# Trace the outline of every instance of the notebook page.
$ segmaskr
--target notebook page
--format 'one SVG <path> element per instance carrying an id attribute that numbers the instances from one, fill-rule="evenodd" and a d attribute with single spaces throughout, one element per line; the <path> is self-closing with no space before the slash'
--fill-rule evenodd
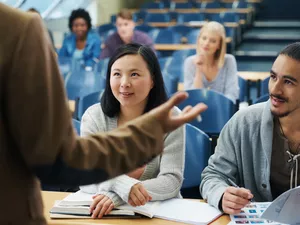
<path id="1" fill-rule="evenodd" d="M 140 206 L 134 207 L 128 204 L 126 204 L 116 207 L 118 209 L 127 210 L 135 212 L 148 217 L 151 218 L 154 216 L 154 212 L 155 212 L 157 207 L 159 206 L 160 202 L 156 201 L 158 202 L 149 202 L 142 206 Z"/>
<path id="2" fill-rule="evenodd" d="M 170 199 L 160 203 L 159 207 L 156 209 L 154 217 L 163 219 L 192 224 L 207 224 L 214 220 L 223 214 L 222 212 L 206 203 L 202 202 L 185 199 Z"/>
<path id="3" fill-rule="evenodd" d="M 85 193 L 79 190 L 79 191 L 70 194 L 61 201 L 60 204 L 61 206 L 68 205 L 74 206 L 78 205 L 81 206 L 85 205 L 88 206 L 92 204 L 93 200 L 92 198 L 93 194 L 91 194 Z"/>

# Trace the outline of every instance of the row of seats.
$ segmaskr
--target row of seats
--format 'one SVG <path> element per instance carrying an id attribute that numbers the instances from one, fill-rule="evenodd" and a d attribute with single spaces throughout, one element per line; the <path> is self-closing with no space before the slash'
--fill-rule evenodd
<path id="1" fill-rule="evenodd" d="M 133 14 L 133 18 L 135 22 L 142 23 L 166 22 L 171 22 L 184 23 L 192 21 L 201 21 L 218 19 L 218 21 L 223 22 L 238 22 L 243 19 L 246 19 L 247 15 L 246 13 L 241 13 L 229 11 L 223 11 L 219 13 L 201 12 L 190 12 L 186 13 L 182 12 L 155 12 L 142 11 L 138 11 Z M 116 21 L 116 17 L 114 14 L 111 18 L 111 23 L 115 23 Z"/>
<path id="2" fill-rule="evenodd" d="M 230 2 L 210 1 L 212 2 L 206 1 L 201 2 L 193 1 L 182 2 L 164 1 L 158 1 L 156 2 L 152 2 L 144 3 L 141 8 L 144 9 L 168 9 L 172 10 L 181 9 L 186 9 L 197 8 L 208 9 L 227 8 L 231 8 L 235 9 L 242 8 L 246 8 L 253 7 L 253 4 L 249 3 L 245 1 L 238 1 Z"/>
<path id="3" fill-rule="evenodd" d="M 146 33 L 150 36 L 155 44 L 196 44 L 198 37 L 200 28 L 194 28 L 189 26 L 183 25 L 170 26 L 169 28 L 160 29 L 150 26 L 146 24 L 142 24 L 135 27 L 135 29 Z M 227 47 L 228 53 L 232 53 L 237 45 L 241 39 L 240 32 L 237 32 L 237 29 L 233 27 L 225 27 L 226 35 L 227 38 L 230 38 L 230 42 L 227 43 Z M 113 24 L 105 24 L 98 28 L 98 32 L 100 36 L 101 41 L 104 42 L 112 33 L 117 32 Z"/>

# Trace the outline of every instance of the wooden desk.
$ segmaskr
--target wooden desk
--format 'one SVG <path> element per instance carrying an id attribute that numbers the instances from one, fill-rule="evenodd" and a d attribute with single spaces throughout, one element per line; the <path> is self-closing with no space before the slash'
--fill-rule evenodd
<path id="1" fill-rule="evenodd" d="M 82 225 L 105 224 L 134 224 L 141 225 L 145 224 L 156 225 L 172 225 L 183 224 L 181 223 L 154 218 L 150 219 L 146 218 L 138 219 L 50 219 L 50 217 L 49 212 L 53 205 L 55 200 L 60 200 L 67 196 L 67 195 L 71 193 L 61 192 L 49 192 L 43 191 L 42 194 L 43 199 L 44 203 L 44 214 L 47 221 L 49 225 Z M 224 215 L 223 215 L 211 224 L 214 225 L 227 225 L 230 221 L 229 217 Z"/>
<path id="2" fill-rule="evenodd" d="M 247 80 L 251 81 L 256 82 L 260 80 L 263 80 L 271 75 L 270 74 L 269 72 L 261 72 L 245 71 L 241 71 L 237 73 L 239 74 L 239 76 L 246 80 Z"/>
<path id="3" fill-rule="evenodd" d="M 192 49 L 196 49 L 196 44 L 154 44 L 154 46 L 155 50 L 162 51 L 173 51 L 177 50 Z"/>
<path id="4" fill-rule="evenodd" d="M 244 71 L 240 71 L 242 72 L 238 72 L 238 75 L 244 79 L 247 80 L 254 82 L 256 82 L 260 80 L 263 80 L 271 75 L 270 74 L 269 72 L 260 72 Z M 184 84 L 182 83 L 178 83 L 178 91 L 183 91 L 184 89 Z"/>
<path id="5" fill-rule="evenodd" d="M 75 111 L 75 106 L 76 102 L 73 100 L 68 100 L 69 108 L 73 114 Z"/>
<path id="6" fill-rule="evenodd" d="M 162 51 L 173 51 L 177 50 L 192 49 L 196 49 L 196 44 L 154 44 L 154 46 L 155 50 Z M 231 38 L 227 37 L 226 39 L 226 43 L 230 43 L 232 40 Z"/>
<path id="7" fill-rule="evenodd" d="M 151 22 L 146 24 L 149 25 L 153 27 L 163 28 L 170 27 L 177 25 L 181 25 L 181 24 L 174 21 L 170 22 Z M 183 24 L 183 25 L 195 28 L 201 28 L 205 23 L 205 21 L 198 23 L 190 23 L 188 22 Z M 231 22 L 227 22 L 223 24 L 226 27 L 231 27 L 236 28 L 240 25 L 237 23 Z M 240 20 L 241 24 L 246 22 L 244 20 Z M 144 23 L 139 23 L 139 25 L 143 24 Z"/>

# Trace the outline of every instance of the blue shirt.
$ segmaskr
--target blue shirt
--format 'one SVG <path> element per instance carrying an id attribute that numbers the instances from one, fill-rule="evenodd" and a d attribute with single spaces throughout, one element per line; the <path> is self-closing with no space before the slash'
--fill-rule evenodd
<path id="1" fill-rule="evenodd" d="M 85 66 L 93 66 L 95 62 L 96 62 L 100 55 L 101 46 L 101 42 L 99 36 L 95 32 L 91 31 L 89 31 L 87 37 L 85 48 L 82 51 L 82 58 Z M 62 48 L 60 50 L 58 54 L 61 57 L 67 57 L 74 58 L 74 54 L 77 48 L 76 47 L 76 37 L 74 33 L 72 33 L 65 38 L 63 42 Z M 78 52 L 76 52 L 76 53 L 78 57 Z"/>

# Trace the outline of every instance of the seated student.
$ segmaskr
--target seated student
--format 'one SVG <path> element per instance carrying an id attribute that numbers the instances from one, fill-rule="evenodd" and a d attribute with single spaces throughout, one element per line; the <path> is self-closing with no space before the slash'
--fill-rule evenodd
<path id="1" fill-rule="evenodd" d="M 166 101 L 167 97 L 159 64 L 154 52 L 149 47 L 137 44 L 127 44 L 119 48 L 111 58 L 108 67 L 106 88 L 101 99 L 101 104 L 96 104 L 87 109 L 82 119 L 81 132 L 82 136 L 100 132 L 113 130 L 131 120 L 138 117 Z M 154 159 L 149 163 L 134 171 L 104 183 L 80 187 L 83 191 L 97 194 L 91 207 L 92 217 L 99 218 L 108 213 L 115 207 L 120 205 L 126 202 L 134 206 L 139 206 L 144 204 L 149 201 L 163 200 L 176 197 L 181 197 L 180 191 L 183 180 L 184 160 L 184 145 L 185 135 L 183 126 L 164 136 L 164 149 L 162 154 Z M 178 114 L 178 109 L 175 108 L 173 113 Z"/>
<path id="2" fill-rule="evenodd" d="M 41 16 L 39 11 L 37 9 L 33 8 L 29 8 L 27 11 L 27 12 L 36 13 Z M 54 49 L 55 49 L 54 45 L 54 41 L 52 33 L 48 28 L 48 33 L 52 44 Z"/>
<path id="3" fill-rule="evenodd" d="M 253 105 L 236 113 L 230 121 L 226 124 L 221 133 L 215 153 L 210 159 L 208 165 L 202 173 L 202 181 L 200 187 L 200 191 L 203 197 L 212 205 L 221 209 L 226 213 L 231 214 L 239 213 L 252 197 L 254 201 L 271 201 L 284 192 L 300 184 L 300 170 L 298 165 L 300 158 L 300 63 L 300 42 L 285 47 L 279 54 L 272 67 L 270 74 L 269 88 L 270 100 L 266 102 Z M 239 186 L 243 188 L 232 187 L 228 179 L 229 178 Z"/>
<path id="4" fill-rule="evenodd" d="M 133 20 L 133 16 L 131 12 L 127 9 L 123 9 L 117 14 L 116 23 L 117 32 L 116 32 L 108 37 L 104 44 L 100 57 L 100 59 L 111 57 L 115 51 L 118 47 L 124 44 L 132 43 L 136 43 L 146 45 L 152 48 L 153 51 L 155 51 L 152 39 L 145 33 L 140 31 L 134 30 L 135 28 L 135 23 Z"/>
<path id="5" fill-rule="evenodd" d="M 234 56 L 226 53 L 226 36 L 224 26 L 217 22 L 212 21 L 207 23 L 201 28 L 197 43 L 197 54 L 186 58 L 184 65 L 184 87 L 186 90 L 190 89 L 205 88 L 214 90 L 223 94 L 234 102 L 239 98 L 239 91 L 237 69 L 237 65 Z"/>
<path id="6" fill-rule="evenodd" d="M 88 67 L 92 67 L 97 60 L 100 54 L 101 45 L 99 35 L 91 31 L 91 19 L 89 14 L 86 10 L 82 9 L 76 9 L 78 10 L 73 10 L 69 19 L 69 29 L 73 32 L 64 39 L 62 47 L 59 52 L 59 56 L 64 57 L 71 57 L 75 60 L 78 60 L 83 66 Z"/>

